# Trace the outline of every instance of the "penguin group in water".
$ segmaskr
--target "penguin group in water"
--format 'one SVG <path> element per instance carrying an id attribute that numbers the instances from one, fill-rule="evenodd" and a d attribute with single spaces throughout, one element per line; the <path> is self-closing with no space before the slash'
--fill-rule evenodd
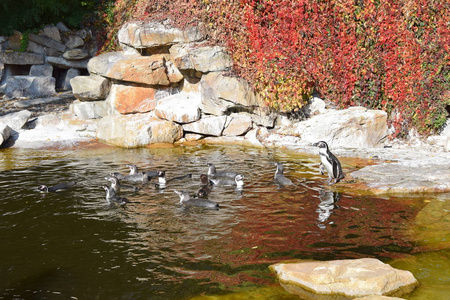
<path id="1" fill-rule="evenodd" d="M 122 184 L 121 181 L 146 184 L 150 182 L 153 178 L 157 178 L 157 183 L 152 183 L 156 189 L 165 189 L 167 184 L 172 181 L 192 178 L 192 174 L 175 177 L 167 180 L 165 176 L 165 171 L 140 171 L 136 165 L 126 165 L 130 170 L 129 174 L 124 175 L 116 172 L 111 173 L 104 178 L 112 184 L 102 186 L 106 194 L 106 200 L 108 204 L 114 204 L 123 205 L 129 203 L 128 199 L 119 195 L 122 189 L 134 192 L 138 192 L 140 188 L 133 185 Z M 189 207 L 193 206 L 211 209 L 220 209 L 219 203 L 206 199 L 212 191 L 214 186 L 222 185 L 227 186 L 235 186 L 237 190 L 242 190 L 244 183 L 244 176 L 238 172 L 230 171 L 217 171 L 214 164 L 208 163 L 208 167 L 207 174 L 200 174 L 200 186 L 196 193 L 191 196 L 187 191 L 173 190 L 180 197 L 180 204 Z M 340 163 L 338 159 L 329 149 L 328 144 L 324 141 L 320 141 L 312 145 L 319 148 L 320 161 L 319 170 L 322 175 L 328 174 L 328 185 L 337 183 L 345 177 Z M 280 162 L 275 162 L 276 170 L 274 176 L 274 182 L 281 187 L 296 185 L 291 180 L 284 175 L 284 165 Z M 74 187 L 77 183 L 72 181 L 51 186 L 41 185 L 37 188 L 41 192 L 56 192 Z"/>

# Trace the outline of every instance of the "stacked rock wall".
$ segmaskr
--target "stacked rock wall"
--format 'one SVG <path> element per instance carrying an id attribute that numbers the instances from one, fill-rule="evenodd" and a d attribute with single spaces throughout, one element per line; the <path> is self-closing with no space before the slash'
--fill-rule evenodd
<path id="1" fill-rule="evenodd" d="M 87 65 L 90 76 L 77 76 L 71 80 L 74 95 L 79 101 L 72 103 L 71 110 L 79 119 L 102 119 L 98 122 L 97 137 L 108 143 L 124 147 L 139 147 L 154 143 L 172 143 L 182 138 L 197 139 L 207 136 L 242 136 L 259 126 L 274 127 L 275 117 L 265 111 L 259 98 L 245 80 L 226 75 L 232 69 L 232 61 L 225 48 L 218 46 L 210 46 L 206 41 L 201 27 L 197 27 L 181 30 L 166 23 L 144 22 L 130 22 L 121 28 L 118 35 L 123 51 L 108 53 L 93 57 Z"/>
<path id="2" fill-rule="evenodd" d="M 59 90 L 71 90 L 70 79 L 83 74 L 87 74 L 87 63 L 91 57 L 95 55 L 96 49 L 92 34 L 89 30 L 70 31 L 63 23 L 59 23 L 55 26 L 51 25 L 45 26 L 38 34 L 28 33 L 28 42 L 25 52 L 20 52 L 22 33 L 16 32 L 12 37 L 0 37 L 0 92 L 5 94 L 4 99 L 32 98 L 52 96 Z"/>

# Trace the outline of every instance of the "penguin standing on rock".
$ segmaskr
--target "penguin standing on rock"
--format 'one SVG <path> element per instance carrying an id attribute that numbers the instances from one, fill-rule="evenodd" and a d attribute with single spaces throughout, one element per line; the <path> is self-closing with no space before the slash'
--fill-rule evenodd
<path id="1" fill-rule="evenodd" d="M 319 151 L 321 162 L 320 167 L 320 171 L 323 176 L 326 169 L 329 178 L 327 182 L 330 185 L 338 182 L 345 177 L 345 174 L 343 173 L 341 165 L 339 161 L 336 156 L 331 153 L 326 142 L 320 141 L 312 145 L 319 147 Z"/>

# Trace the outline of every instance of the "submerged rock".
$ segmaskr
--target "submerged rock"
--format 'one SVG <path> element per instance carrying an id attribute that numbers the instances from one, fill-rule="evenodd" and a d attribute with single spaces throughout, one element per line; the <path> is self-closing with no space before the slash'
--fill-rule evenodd
<path id="1" fill-rule="evenodd" d="M 418 284 L 411 272 L 402 270 L 395 269 L 389 265 L 383 263 L 377 259 L 369 258 L 342 260 L 319 262 L 281 263 L 270 266 L 270 269 L 276 273 L 280 281 L 285 289 L 292 293 L 302 296 L 310 297 L 315 294 L 339 297 L 339 296 L 350 297 L 363 297 L 373 295 L 400 295 L 411 292 Z M 321 299 L 318 295 L 313 299 Z"/>

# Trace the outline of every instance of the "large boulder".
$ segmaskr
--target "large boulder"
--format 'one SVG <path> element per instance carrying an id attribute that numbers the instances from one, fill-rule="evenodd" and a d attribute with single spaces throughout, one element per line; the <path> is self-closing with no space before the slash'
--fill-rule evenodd
<path id="1" fill-rule="evenodd" d="M 262 105 L 262 103 L 249 84 L 243 79 L 235 77 L 226 76 L 219 72 L 212 72 L 202 76 L 201 80 L 202 94 L 202 104 L 201 108 L 204 113 L 220 115 L 227 111 L 231 107 L 236 106 L 240 106 L 253 108 Z"/>
<path id="2" fill-rule="evenodd" d="M 52 56 L 48 56 L 46 59 L 49 64 L 62 68 L 72 68 L 83 69 L 87 69 L 87 67 L 89 60 L 88 58 L 79 60 L 69 60 L 65 59 L 62 57 Z"/>
<path id="3" fill-rule="evenodd" d="M 24 97 L 34 98 L 39 97 L 50 96 L 56 94 L 55 86 L 56 82 L 55 77 L 31 76 L 9 76 L 7 79 L 6 84 L 5 99 L 12 99 Z"/>
<path id="4" fill-rule="evenodd" d="M 183 133 L 181 126 L 169 121 L 157 119 L 148 113 L 146 114 L 122 115 L 107 116 L 101 119 L 98 124 L 97 134 L 97 138 L 107 143 L 121 147 L 128 148 L 132 148 L 141 147 L 156 143 L 173 143 L 181 138 Z"/>
<path id="5" fill-rule="evenodd" d="M 217 71 L 227 71 L 234 65 L 229 55 L 224 47 L 216 46 L 199 46 L 192 44 L 178 44 L 170 47 L 170 54 L 177 68 L 181 70 L 186 70 L 193 69 L 205 73 Z"/>
<path id="6" fill-rule="evenodd" d="M 52 48 L 62 53 L 66 50 L 66 46 L 60 42 L 46 36 L 33 34 L 30 33 L 28 36 L 29 41 L 31 41 L 41 45 L 45 47 Z"/>
<path id="7" fill-rule="evenodd" d="M 163 98 L 170 95 L 170 89 L 157 89 L 150 87 L 129 85 L 117 84 L 112 84 L 110 92 L 107 100 L 120 114 L 139 113 L 145 113 L 154 110 L 159 99 Z"/>
<path id="8" fill-rule="evenodd" d="M 201 29 L 197 26 L 182 30 L 174 27 L 169 24 L 169 22 L 151 22 L 135 21 L 126 24 L 119 30 L 118 35 L 119 43 L 137 49 L 167 46 L 178 43 L 188 43 L 203 40 L 205 37 Z"/>
<path id="9" fill-rule="evenodd" d="M 23 110 L 18 112 L 8 114 L 0 117 L 0 123 L 7 125 L 12 129 L 16 131 L 19 131 L 28 121 L 31 116 L 31 112 L 27 110 Z"/>
<path id="10" fill-rule="evenodd" d="M 159 101 L 155 109 L 155 113 L 159 118 L 171 121 L 182 124 L 189 123 L 199 120 L 201 116 L 201 112 L 199 106 L 201 101 L 199 95 L 195 94 L 179 93 L 160 100 Z"/>
<path id="11" fill-rule="evenodd" d="M 205 116 L 198 121 L 187 124 L 183 124 L 183 130 L 187 132 L 196 133 L 204 135 L 213 136 L 221 136 L 227 121 L 227 116 Z"/>
<path id="12" fill-rule="evenodd" d="M 310 296 L 316 294 L 324 294 L 332 296 L 336 296 L 341 295 L 352 298 L 374 295 L 399 295 L 410 292 L 418 285 L 418 281 L 414 277 L 411 272 L 402 270 L 395 269 L 389 265 L 382 262 L 377 259 L 369 258 L 363 258 L 361 259 L 356 259 L 316 262 L 286 263 L 281 263 L 270 266 L 270 269 L 276 273 L 284 288 L 290 292 L 302 296 Z"/>
<path id="13" fill-rule="evenodd" d="M 99 119 L 105 116 L 115 114 L 110 104 L 105 101 L 81 101 L 77 100 L 70 104 L 69 109 L 72 113 L 80 119 L 84 120 L 91 119 Z"/>
<path id="14" fill-rule="evenodd" d="M 131 57 L 139 57 L 138 53 L 134 55 L 128 55 L 124 53 L 126 52 L 120 51 L 115 52 L 110 52 L 99 55 L 91 58 L 87 64 L 87 68 L 90 74 L 94 74 L 101 75 L 106 77 L 106 73 L 118 62 Z"/>
<path id="15" fill-rule="evenodd" d="M 253 125 L 253 123 L 251 117 L 247 114 L 231 114 L 229 118 L 230 121 L 228 123 L 222 134 L 225 136 L 238 136 L 243 135 L 252 129 Z"/>
<path id="16" fill-rule="evenodd" d="M 37 76 L 37 77 L 41 76 L 48 77 L 52 77 L 53 70 L 53 66 L 49 64 L 44 64 L 42 65 L 33 65 L 31 66 L 29 75 L 32 76 Z"/>
<path id="17" fill-rule="evenodd" d="M 289 134 L 300 136 L 303 142 L 312 143 L 322 140 L 327 142 L 330 147 L 358 148 L 377 147 L 381 147 L 384 140 L 388 135 L 387 116 L 386 112 L 379 110 L 371 110 L 361 107 L 352 107 L 344 110 L 328 110 L 324 113 L 314 116 L 306 120 L 297 123 Z"/>
<path id="18" fill-rule="evenodd" d="M 70 79 L 70 84 L 72 88 L 73 93 L 76 98 L 83 101 L 96 100 L 105 100 L 109 93 L 111 84 L 109 79 L 94 74 L 89 76 L 78 76 Z"/>

